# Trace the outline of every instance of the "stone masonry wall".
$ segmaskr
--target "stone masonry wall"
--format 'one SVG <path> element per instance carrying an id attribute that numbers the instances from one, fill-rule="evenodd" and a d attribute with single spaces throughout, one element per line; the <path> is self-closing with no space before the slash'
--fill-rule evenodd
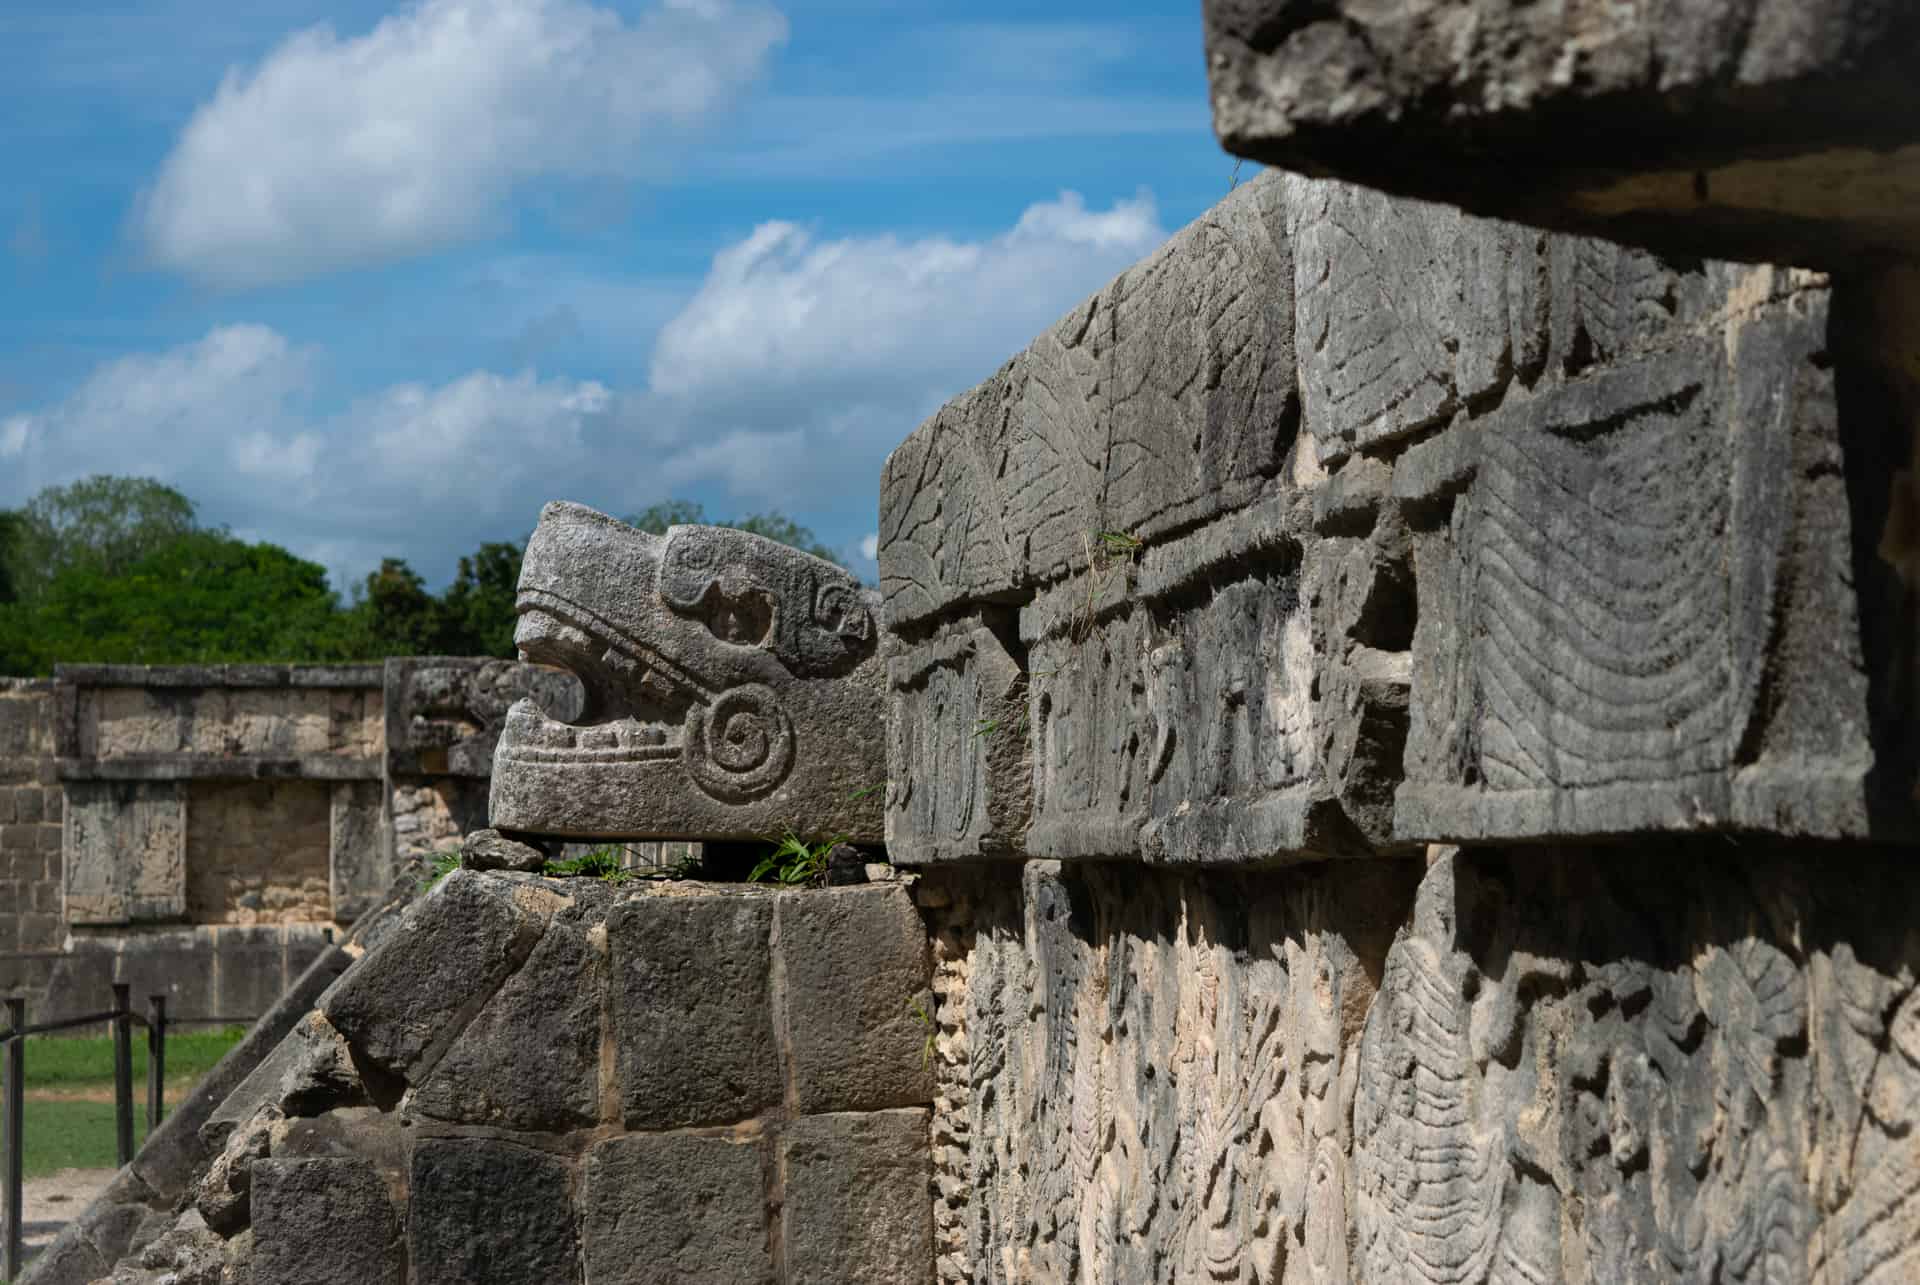
<path id="1" fill-rule="evenodd" d="M 61 689 L 47 680 L 0 679 L 0 992 L 13 993 L 41 986 L 66 933 L 60 905 L 63 796 L 53 771 L 53 730 Z"/>
<path id="2" fill-rule="evenodd" d="M 641 1285 L 907 1285 L 932 1281 L 927 1139 L 932 1076 L 922 1015 L 930 1004 L 925 930 L 902 884 L 781 892 L 754 885 L 627 885 L 460 871 L 420 901 L 326 992 L 317 1008 L 210 1118 L 203 1132 L 223 1145 L 180 1218 L 129 1216 L 69 1250 L 75 1258 L 128 1251 L 115 1284 L 240 1278 L 258 1285 L 526 1285 Z"/>

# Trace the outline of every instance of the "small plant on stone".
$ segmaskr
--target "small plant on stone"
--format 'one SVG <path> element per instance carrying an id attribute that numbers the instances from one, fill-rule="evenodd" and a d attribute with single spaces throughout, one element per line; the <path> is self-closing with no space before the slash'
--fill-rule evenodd
<path id="1" fill-rule="evenodd" d="M 922 1051 L 923 1069 L 929 1066 L 936 1044 L 937 1027 L 926 1010 L 917 999 L 910 999 L 909 1004 L 910 1011 L 926 1030 Z"/>
<path id="2" fill-rule="evenodd" d="M 448 875 L 460 867 L 461 858 L 458 850 L 448 850 L 431 854 L 427 859 L 427 869 L 420 881 L 419 887 L 421 894 L 429 891 Z"/>
<path id="3" fill-rule="evenodd" d="M 824 881 L 827 871 L 828 857 L 834 847 L 845 841 L 848 836 L 838 835 L 818 843 L 810 844 L 789 829 L 775 847 L 747 875 L 750 882 L 774 882 L 795 886 L 813 884 Z"/>
<path id="4" fill-rule="evenodd" d="M 638 872 L 634 867 L 624 864 L 622 858 L 627 850 L 616 845 L 605 845 L 571 858 L 547 862 L 544 873 L 549 875 L 597 878 L 609 884 L 623 883 L 635 877 Z"/>

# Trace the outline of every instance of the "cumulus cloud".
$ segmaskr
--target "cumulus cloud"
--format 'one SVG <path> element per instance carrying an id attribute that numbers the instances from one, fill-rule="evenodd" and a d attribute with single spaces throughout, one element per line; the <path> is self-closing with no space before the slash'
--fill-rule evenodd
<path id="1" fill-rule="evenodd" d="M 759 73 L 787 30 L 781 14 L 756 0 L 664 0 L 629 23 L 613 10 L 576 0 L 421 0 L 360 36 L 343 39 L 325 25 L 293 35 L 251 70 L 230 70 L 214 97 L 195 113 L 136 206 L 133 227 L 153 263 L 220 287 L 268 284 L 419 253 L 474 235 L 500 217 L 502 201 L 516 185 L 538 177 L 632 176 L 657 163 L 663 143 L 722 107 Z"/>
<path id="2" fill-rule="evenodd" d="M 1031 206 L 1005 234 L 979 239 L 820 238 L 790 223 L 768 223 L 717 255 L 704 282 L 662 332 L 651 361 L 651 387 L 618 389 L 593 380 L 476 370 L 442 383 L 403 383 L 374 390 L 338 408 L 315 409 L 325 356 L 259 324 L 218 327 L 196 342 L 103 364 L 61 403 L 0 421 L 0 505 L 18 503 L 39 488 L 103 469 L 163 478 L 202 503 L 204 516 L 320 561 L 348 584 L 386 555 L 406 554 L 432 579 L 484 539 L 513 539 L 531 526 L 543 501 L 565 497 L 624 513 L 674 494 L 704 496 L 715 514 L 778 507 L 871 571 L 879 470 L 886 453 L 944 400 L 988 375 L 1012 352 L 1164 237 L 1148 194 L 1093 211 L 1076 194 Z"/>

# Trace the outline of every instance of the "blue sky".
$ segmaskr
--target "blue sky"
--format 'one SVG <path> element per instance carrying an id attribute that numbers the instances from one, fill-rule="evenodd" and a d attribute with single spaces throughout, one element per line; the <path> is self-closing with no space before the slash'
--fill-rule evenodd
<path id="1" fill-rule="evenodd" d="M 672 495 L 697 500 L 718 517 L 776 508 L 805 523 L 868 576 L 884 455 L 942 401 L 986 377 L 1050 322 L 1227 193 L 1233 167 L 1209 129 L 1198 0 L 1146 5 L 710 0 L 435 0 L 413 3 L 9 0 L 0 15 L 0 405 L 0 507 L 93 471 L 158 476 L 195 498 L 205 519 L 322 562 L 342 589 L 386 556 L 404 556 L 437 587 L 481 540 L 518 538 L 553 497 L 625 514 Z"/>

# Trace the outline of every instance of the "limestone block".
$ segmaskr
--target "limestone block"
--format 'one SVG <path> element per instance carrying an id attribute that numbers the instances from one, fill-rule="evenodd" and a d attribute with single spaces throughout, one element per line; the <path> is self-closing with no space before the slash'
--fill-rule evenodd
<path id="1" fill-rule="evenodd" d="M 607 931 L 611 968 L 611 998 L 624 1117 L 627 1127 L 655 1129 L 731 1123 L 751 1117 L 782 1100 L 782 1087 L 771 1004 L 769 974 L 773 900 L 770 896 L 637 896 L 620 901 L 608 914 Z"/>
<path id="2" fill-rule="evenodd" d="M 391 837 L 385 819 L 384 790 L 379 782 L 339 782 L 332 785 L 329 821 L 329 873 L 332 920 L 346 924 L 379 903 L 395 879 Z"/>
<path id="3" fill-rule="evenodd" d="M 413 1150 L 407 1242 L 412 1279 L 418 1285 L 567 1285 L 581 1280 L 579 1247 L 571 1197 L 572 1171 L 564 1160 L 529 1147 L 502 1141 L 463 1138 L 422 1140 Z"/>
<path id="4" fill-rule="evenodd" d="M 170 784 L 76 782 L 69 785 L 63 837 L 67 917 L 74 924 L 119 924 L 184 918 L 187 898 L 187 806 L 181 787 Z"/>
<path id="5" fill-rule="evenodd" d="M 930 1006 L 927 932 L 905 889 L 894 884 L 780 894 L 775 910 L 778 965 L 784 984 L 785 1039 L 793 1109 L 803 1113 L 868 1110 L 924 1104 L 931 1099 L 931 1077 L 925 1050 L 927 1030 L 923 1016 Z"/>
<path id="6" fill-rule="evenodd" d="M 1909 1214 L 1920 1076 L 1913 933 L 1904 910 L 1916 892 L 1911 862 L 1892 849 L 1659 839 L 1636 847 L 1448 856 L 1426 874 L 1409 933 L 1393 947 L 1361 1047 L 1353 1113 L 1354 1278 L 1386 1285 L 1486 1277 L 1577 1282 L 1658 1279 L 1898 1281 L 1920 1273 L 1920 1227 Z"/>
<path id="7" fill-rule="evenodd" d="M 1880 804 L 1870 789 L 1874 699 L 1853 582 L 1848 485 L 1827 342 L 1829 294 L 1820 278 L 1759 268 L 1735 277 L 1728 296 L 1745 305 L 1714 334 L 1509 403 L 1408 450 L 1395 471 L 1394 491 L 1416 525 L 1420 618 L 1414 635 L 1413 715 L 1394 827 L 1403 837 L 1458 841 L 1702 828 L 1834 836 L 1875 834 Z"/>
<path id="8" fill-rule="evenodd" d="M 602 903 L 584 908 L 579 902 L 556 913 L 524 966 L 506 980 L 408 1100 L 413 1111 L 447 1122 L 556 1133 L 600 1122 L 601 1019 L 606 970 L 605 931 L 596 932 L 608 898 L 583 891 L 579 900 Z"/>
<path id="9" fill-rule="evenodd" d="M 833 1282 L 837 1285 L 924 1285 L 932 1279 L 931 1209 L 928 1199 L 927 1111 L 914 1109 L 803 1116 L 790 1122 L 781 1140 L 786 1180 L 783 1225 L 788 1280 Z"/>
<path id="10" fill-rule="evenodd" d="M 771 1285 L 776 1280 L 771 1252 L 766 1185 L 770 1162 L 764 1137 L 756 1132 L 721 1135 L 633 1134 L 604 1140 L 592 1149 L 586 1161 L 583 1218 L 587 1278 L 596 1285 Z"/>
<path id="11" fill-rule="evenodd" d="M 320 1010 L 364 1058 L 386 1071 L 417 1082 L 506 977 L 526 959 L 541 934 L 558 897 L 535 888 L 518 887 L 502 877 L 455 870 L 408 910 L 396 929 L 358 961 L 328 993 Z"/>
<path id="12" fill-rule="evenodd" d="M 1029 696 L 1027 676 L 992 630 L 983 626 L 952 633 L 889 659 L 888 758 L 886 837 L 889 858 L 903 864 L 1021 854 L 1031 810 L 1032 767 L 1028 752 Z"/>
<path id="13" fill-rule="evenodd" d="M 1156 870 L 1118 864 L 1029 862 L 1018 881 L 994 867 L 949 893 L 972 906 L 960 947 L 963 967 L 943 997 L 934 1132 L 943 1160 L 936 1182 L 944 1212 L 940 1283 L 978 1281 L 1345 1281 L 1350 1103 L 1361 1033 L 1380 970 L 1422 870 L 1416 861 L 1377 861 L 1246 875 Z"/>
<path id="14" fill-rule="evenodd" d="M 355 1157 L 287 1160 L 263 1159 L 252 1164 L 252 1285 L 400 1285 L 405 1276 L 400 1226 L 387 1188 L 367 1161 Z"/>
<path id="15" fill-rule="evenodd" d="M 525 658 L 573 671 L 587 690 L 578 725 L 552 717 L 530 698 L 515 702 L 503 726 L 491 784 L 490 819 L 497 828 L 580 837 L 750 839 L 800 826 L 816 837 L 838 834 L 869 843 L 880 839 L 882 800 L 871 787 L 885 779 L 882 709 L 884 676 L 873 609 L 857 580 L 838 567 L 762 537 L 721 528 L 675 527 L 655 538 L 579 505 L 556 503 L 546 507 L 522 563 L 516 639 Z"/>
<path id="16" fill-rule="evenodd" d="M 882 474 L 879 571 L 890 629 L 919 625 L 968 603 L 1005 602 L 1090 561 L 1094 533 L 1113 528 L 1144 538 L 1245 504 L 1281 469 L 1297 412 L 1293 341 L 1293 268 L 1277 186 L 1249 183 L 1057 324 L 988 382 L 951 402 L 893 451 Z"/>
<path id="17" fill-rule="evenodd" d="M 326 921 L 331 916 L 330 862 L 333 785 L 316 780 L 270 780 L 262 781 L 195 781 L 187 785 L 187 898 L 189 914 L 198 922 L 249 925 Z"/>
<path id="18" fill-rule="evenodd" d="M 1911 72 L 1920 20 L 1910 7 L 1857 0 L 1738 0 L 1634 6 L 1540 5 L 1504 0 L 1413 7 L 1348 0 L 1305 6 L 1283 0 L 1206 0 L 1206 38 L 1215 130 L 1229 152 L 1292 170 L 1345 178 L 1405 196 L 1450 201 L 1484 214 L 1698 254 L 1833 266 L 1873 253 L 1913 254 L 1920 241 L 1912 200 L 1920 188 L 1920 95 Z"/>

